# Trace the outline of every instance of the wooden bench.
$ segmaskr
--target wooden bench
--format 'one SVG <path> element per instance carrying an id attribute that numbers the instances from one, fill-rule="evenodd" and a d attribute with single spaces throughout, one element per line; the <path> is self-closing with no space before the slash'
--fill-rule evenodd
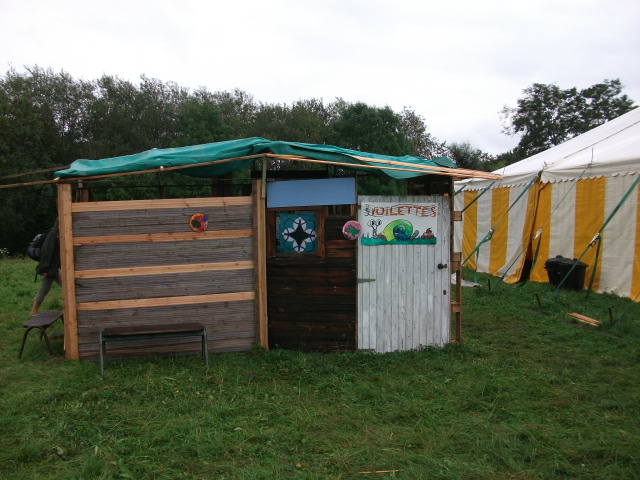
<path id="1" fill-rule="evenodd" d="M 31 319 L 22 325 L 26 330 L 24 334 L 18 356 L 18 359 L 21 359 L 25 343 L 28 335 L 31 330 L 36 329 L 40 330 L 40 341 L 44 336 L 49 351 L 52 356 L 54 354 L 49 337 L 46 331 L 51 325 L 59 319 L 63 320 L 63 311 L 49 311 L 45 312 L 39 313 L 30 318 Z"/>
<path id="2" fill-rule="evenodd" d="M 150 339 L 172 337 L 177 337 L 200 336 L 202 339 L 202 356 L 207 366 L 208 364 L 208 356 L 206 328 L 202 324 L 193 322 L 194 323 L 172 324 L 146 325 L 139 325 L 124 327 L 116 327 L 106 328 L 101 331 L 99 335 L 100 349 L 100 372 L 102 376 L 104 372 L 104 364 L 106 356 L 106 343 L 112 340 L 129 340 Z"/>

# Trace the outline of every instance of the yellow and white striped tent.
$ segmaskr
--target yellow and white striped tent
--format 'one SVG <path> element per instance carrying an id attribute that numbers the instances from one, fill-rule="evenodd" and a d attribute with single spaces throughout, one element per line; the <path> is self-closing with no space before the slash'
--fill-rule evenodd
<path id="1" fill-rule="evenodd" d="M 455 237 L 456 251 L 461 251 L 467 267 L 502 277 L 509 283 L 519 282 L 533 259 L 537 258 L 530 272 L 530 280 L 546 282 L 548 278 L 544 265 L 546 259 L 560 255 L 571 258 L 579 258 L 588 265 L 585 276 L 585 287 L 589 286 L 595 266 L 592 289 L 599 292 L 611 292 L 640 301 L 640 153 L 640 107 L 564 143 L 495 172 L 503 175 L 504 179 L 493 182 L 485 180 L 456 182 L 455 210 L 464 210 L 462 222 L 457 222 Z"/>

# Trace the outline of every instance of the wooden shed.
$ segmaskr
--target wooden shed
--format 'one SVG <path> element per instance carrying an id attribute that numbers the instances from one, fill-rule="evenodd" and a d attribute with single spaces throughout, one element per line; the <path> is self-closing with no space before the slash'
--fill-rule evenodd
<path id="1" fill-rule="evenodd" d="M 266 347 L 319 351 L 370 350 L 378 352 L 413 349 L 428 345 L 441 346 L 449 342 L 453 313 L 458 340 L 460 336 L 460 254 L 452 251 L 452 223 L 457 217 L 452 210 L 453 178 L 488 175 L 459 169 L 447 159 L 396 158 L 324 146 L 269 141 L 257 138 L 175 149 L 156 150 L 114 159 L 75 161 L 68 170 L 57 172 L 65 327 L 65 351 L 68 359 L 96 360 L 99 353 L 99 332 L 107 327 L 200 321 L 206 327 L 210 352 L 244 351 L 256 344 Z M 259 159 L 262 167 L 247 196 L 112 201 L 72 201 L 84 198 L 76 183 L 106 176 L 175 169 L 194 176 L 215 177 L 249 165 Z M 269 181 L 268 162 L 274 159 L 322 163 L 363 171 L 373 171 L 405 179 L 411 196 L 357 196 L 355 177 Z M 199 349 L 196 339 L 193 343 L 149 343 L 136 350 L 143 354 L 190 353 Z M 451 272 L 457 272 L 458 283 L 452 295 Z"/>

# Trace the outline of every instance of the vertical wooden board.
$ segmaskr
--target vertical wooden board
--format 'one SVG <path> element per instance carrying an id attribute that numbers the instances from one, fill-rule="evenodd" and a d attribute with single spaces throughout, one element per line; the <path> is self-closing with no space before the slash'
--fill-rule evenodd
<path id="1" fill-rule="evenodd" d="M 367 273 L 363 276 L 367 281 L 367 288 L 363 293 L 362 301 L 366 303 L 366 308 L 367 318 L 366 325 L 368 332 L 363 333 L 368 339 L 369 349 L 376 351 L 377 345 L 377 341 L 376 337 L 377 329 L 376 323 L 378 304 L 378 287 L 379 283 L 376 278 L 377 272 L 375 261 L 375 253 L 370 248 L 369 251 L 363 248 L 365 258 L 367 262 L 365 268 Z"/>
<path id="2" fill-rule="evenodd" d="M 370 278 L 370 258 L 368 249 L 363 249 L 358 241 L 357 262 L 357 276 L 358 280 L 357 287 L 358 322 L 357 323 L 357 344 L 359 349 L 371 349 L 370 328 L 371 305 L 370 298 L 372 298 L 372 290 L 376 287 L 367 280 Z"/>
<path id="3" fill-rule="evenodd" d="M 421 290 L 424 280 L 422 277 L 422 273 L 421 268 L 414 268 L 413 273 L 414 282 L 411 287 L 413 294 L 413 302 L 411 305 L 412 327 L 412 348 L 418 348 L 421 340 L 420 327 L 422 322 L 421 318 L 425 314 L 423 306 L 424 302 L 424 296 Z M 413 259 L 414 257 L 414 263 L 419 265 L 422 263 L 421 254 L 421 250 L 418 246 L 414 246 Z"/>
<path id="4" fill-rule="evenodd" d="M 442 280 L 447 293 L 443 300 L 444 304 L 442 308 L 443 314 L 441 320 L 441 332 L 440 345 L 443 346 L 448 343 L 450 338 L 451 318 L 451 289 L 453 288 L 451 284 L 451 264 L 453 244 L 453 234 L 446 236 L 447 244 L 443 249 L 443 261 L 450 266 L 443 272 Z M 443 202 L 442 217 L 443 228 L 447 228 L 452 232 L 453 225 L 452 214 L 452 201 L 446 197 L 442 197 Z"/>
<path id="5" fill-rule="evenodd" d="M 64 310 L 64 346 L 66 358 L 79 360 L 78 337 L 74 274 L 74 252 L 73 245 L 71 184 L 58 184 L 57 189 L 57 203 L 59 222 L 59 232 L 61 256 L 61 268 L 63 283 L 62 291 Z"/>
<path id="6" fill-rule="evenodd" d="M 356 275 L 357 281 L 356 285 L 357 297 L 357 312 L 362 312 L 363 312 L 364 308 L 362 301 L 363 283 L 360 275 L 364 273 L 362 253 L 358 240 L 357 251 Z M 358 319 L 356 323 L 356 348 L 360 349 L 364 348 L 363 327 L 363 323 L 360 319 L 360 314 L 358 313 Z"/>
<path id="7" fill-rule="evenodd" d="M 443 339 L 446 329 L 450 322 L 450 277 L 448 264 L 449 266 L 451 262 L 451 253 L 450 249 L 451 241 L 450 229 L 449 202 L 447 197 L 440 197 L 440 212 L 438 229 L 449 234 L 440 236 L 442 241 L 434 260 L 435 264 L 441 264 L 448 266 L 441 269 L 436 269 L 434 293 L 434 299 L 436 303 L 435 311 L 440 312 L 435 318 L 432 344 L 440 346 L 444 344 Z"/>
<path id="8" fill-rule="evenodd" d="M 255 273 L 255 295 L 256 315 L 258 343 L 265 349 L 269 349 L 268 336 L 267 301 L 266 249 L 265 201 L 262 194 L 263 185 L 261 180 L 254 180 L 253 185 L 253 229 L 254 243 Z"/>
<path id="9" fill-rule="evenodd" d="M 432 262 L 430 254 L 431 251 L 420 247 L 421 268 L 420 272 L 422 280 L 420 287 L 421 308 L 418 316 L 420 333 L 419 341 L 419 345 L 428 345 L 428 329 L 429 319 L 433 320 L 433 278 L 431 270 L 429 266 Z"/>
<path id="10" fill-rule="evenodd" d="M 407 316 L 407 286 L 408 282 L 407 275 L 409 268 L 408 264 L 410 257 L 402 256 L 400 257 L 398 277 L 399 279 L 398 286 L 398 297 L 399 301 L 398 314 L 400 321 L 398 325 L 398 349 L 403 351 L 406 350 L 406 330 L 409 323 Z M 408 252 L 411 248 L 409 245 Z"/>
<path id="11" fill-rule="evenodd" d="M 386 309 L 385 284 L 386 280 L 384 276 L 385 268 L 384 261 L 386 256 L 380 253 L 385 247 L 375 247 L 373 254 L 375 259 L 374 264 L 375 272 L 373 277 L 376 281 L 377 295 L 375 299 L 375 311 L 373 319 L 375 337 L 375 345 L 376 351 L 385 352 L 386 333 L 384 329 L 385 307 Z"/>
<path id="12" fill-rule="evenodd" d="M 437 340 L 438 327 L 442 310 L 442 270 L 437 268 L 438 263 L 448 263 L 448 251 L 444 248 L 445 244 L 445 240 L 448 235 L 448 229 L 443 230 L 442 217 L 442 203 L 438 201 L 438 207 L 440 214 L 438 217 L 438 242 L 435 247 L 428 250 L 429 259 L 427 263 L 429 267 L 430 287 L 428 294 L 429 304 L 429 313 L 431 318 L 427 323 L 427 345 L 438 345 Z"/>
<path id="13" fill-rule="evenodd" d="M 414 292 L 414 302 L 411 307 L 412 311 L 413 327 L 413 348 L 417 348 L 421 344 L 422 338 L 421 328 L 423 323 L 422 318 L 426 313 L 424 309 L 425 300 L 423 290 L 426 280 L 422 275 L 422 270 L 421 266 L 423 262 L 422 255 L 422 250 L 417 246 L 414 247 L 414 264 L 419 268 L 414 268 L 413 271 L 414 283 L 412 287 Z"/>
<path id="14" fill-rule="evenodd" d="M 371 300 L 373 309 L 371 323 L 373 337 L 373 348 L 378 352 L 383 352 L 382 346 L 384 342 L 384 332 L 382 329 L 381 321 L 384 317 L 384 278 L 383 273 L 384 269 L 379 262 L 385 258 L 379 254 L 379 251 L 385 247 L 377 247 L 372 249 L 372 262 L 371 266 L 373 275 L 370 277 L 375 279 L 376 287 L 376 297 Z"/>
<path id="15" fill-rule="evenodd" d="M 405 274 L 407 281 L 403 285 L 403 289 L 402 294 L 405 299 L 404 316 L 405 320 L 404 337 L 404 348 L 407 350 L 414 349 L 413 342 L 413 331 L 415 320 L 413 313 L 414 295 L 413 286 L 415 282 L 415 278 L 414 273 L 415 269 L 411 268 L 410 262 L 406 267 Z M 415 258 L 415 246 L 409 246 L 410 251 L 409 252 L 410 258 Z"/>
<path id="16" fill-rule="evenodd" d="M 384 300 L 384 311 L 383 316 L 380 320 L 381 329 L 384 333 L 384 351 L 389 352 L 393 351 L 392 337 L 395 326 L 396 319 L 393 314 L 393 300 L 392 296 L 393 292 L 391 286 L 394 266 L 393 261 L 393 253 L 391 249 L 385 246 L 382 253 L 383 257 L 379 259 L 383 265 L 384 273 L 384 282 L 383 286 L 384 290 L 383 296 Z"/>
<path id="17" fill-rule="evenodd" d="M 430 310 L 432 313 L 432 321 L 428 322 L 428 326 L 427 345 L 440 346 L 439 338 L 443 313 L 445 308 L 448 310 L 448 305 L 445 305 L 443 292 L 447 284 L 443 280 L 445 273 L 449 269 L 438 269 L 437 264 L 448 264 L 450 255 L 448 249 L 449 230 L 443 221 L 444 215 L 444 206 L 442 202 L 438 201 L 438 207 L 440 214 L 438 218 L 438 243 L 435 249 L 430 250 L 430 257 L 429 264 L 432 266 L 431 271 L 432 286 L 430 292 L 430 297 L 431 303 Z M 438 196 L 438 200 L 442 198 Z"/>
<path id="18" fill-rule="evenodd" d="M 390 339 L 390 351 L 399 350 L 400 346 L 399 336 L 400 326 L 403 320 L 400 314 L 400 306 L 401 300 L 399 296 L 399 286 L 401 281 L 403 282 L 406 280 L 400 278 L 400 273 L 401 267 L 400 262 L 404 263 L 404 259 L 405 255 L 400 256 L 400 249 L 394 248 L 391 252 L 390 258 L 391 262 L 390 268 L 391 276 L 389 297 L 390 299 L 390 322 L 391 326 Z"/>

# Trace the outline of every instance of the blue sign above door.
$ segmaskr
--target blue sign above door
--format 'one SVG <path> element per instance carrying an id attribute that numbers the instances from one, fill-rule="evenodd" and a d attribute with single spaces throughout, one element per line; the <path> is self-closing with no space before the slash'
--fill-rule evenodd
<path id="1" fill-rule="evenodd" d="M 351 205 L 356 203 L 356 183 L 354 177 L 310 180 L 282 181 L 267 182 L 267 208 L 300 207 L 331 205 Z"/>

